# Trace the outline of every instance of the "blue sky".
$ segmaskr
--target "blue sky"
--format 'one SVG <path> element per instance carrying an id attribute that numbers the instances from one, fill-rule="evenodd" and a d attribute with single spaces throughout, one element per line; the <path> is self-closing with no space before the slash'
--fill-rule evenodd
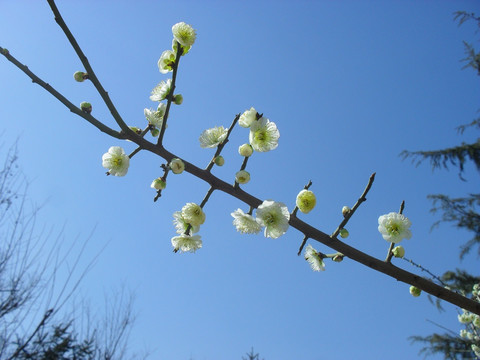
<path id="1" fill-rule="evenodd" d="M 172 109 L 164 144 L 169 150 L 203 168 L 215 151 L 199 147 L 198 137 L 203 130 L 217 125 L 229 126 L 235 115 L 253 106 L 278 125 L 281 136 L 277 150 L 254 155 L 247 166 L 253 178 L 243 189 L 260 198 L 283 201 L 292 211 L 297 194 L 311 178 L 318 206 L 302 219 L 330 234 L 341 220 L 341 207 L 355 203 L 373 171 L 378 174 L 367 201 L 350 221 L 348 243 L 376 257 L 384 258 L 389 246 L 377 231 L 378 216 L 398 209 L 402 200 L 406 201 L 405 213 L 412 222 L 412 239 L 403 242 L 407 256 L 438 274 L 459 266 L 478 273 L 478 259 L 474 253 L 461 262 L 458 258 L 459 247 L 470 235 L 444 225 L 430 232 L 430 227 L 437 217 L 429 213 L 428 193 L 446 193 L 456 197 L 478 190 L 478 173 L 471 165 L 466 168 L 467 183 L 459 180 L 456 170 L 432 172 L 428 164 L 417 167 L 397 156 L 402 150 L 438 149 L 477 139 L 474 131 L 458 136 L 454 128 L 477 117 L 479 92 L 478 80 L 471 70 L 462 70 L 463 40 L 476 43 L 474 23 L 458 27 L 452 15 L 455 10 L 478 11 L 478 1 L 239 1 L 141 1 L 59 1 L 57 6 L 127 124 L 144 127 L 143 108 L 155 106 L 148 98 L 154 85 L 168 77 L 159 73 L 156 63 L 161 53 L 171 47 L 171 25 L 183 20 L 197 28 L 198 39 L 189 54 L 181 59 L 176 91 L 184 95 L 184 103 Z M 172 254 L 170 239 L 175 233 L 171 215 L 189 201 L 200 203 L 209 187 L 189 174 L 169 177 L 168 187 L 161 199 L 153 204 L 154 191 L 148 186 L 160 173 L 161 160 L 145 152 L 134 157 L 126 178 L 105 177 L 100 156 L 115 144 L 131 151 L 134 145 L 111 139 L 74 115 L 2 57 L 0 64 L 1 89 L 0 126 L 4 145 L 19 139 L 20 164 L 31 183 L 28 191 L 32 200 L 43 205 L 40 222 L 60 230 L 65 223 L 67 238 L 85 238 L 96 227 L 84 261 L 92 259 L 105 244 L 109 244 L 83 282 L 80 293 L 100 308 L 105 292 L 122 284 L 135 291 L 138 317 L 131 335 L 131 351 L 151 350 L 153 359 L 184 360 L 238 359 L 253 346 L 266 360 L 375 359 L 416 359 L 419 347 L 410 343 L 407 336 L 441 331 L 432 321 L 458 332 L 455 307 L 445 305 L 447 312 L 439 314 L 425 296 L 411 298 L 407 286 L 347 259 L 341 264 L 326 262 L 326 272 L 313 273 L 303 258 L 296 255 L 303 236 L 293 228 L 276 240 L 238 234 L 232 225 L 231 211 L 246 206 L 222 193 L 214 193 L 205 208 L 207 220 L 201 229 L 203 248 L 194 254 Z M 114 122 L 90 83 L 75 83 L 71 75 L 82 68 L 45 1 L 0 1 L 0 44 L 73 102 L 91 101 L 95 117 L 114 127 Z M 236 127 L 224 152 L 225 166 L 213 169 L 216 175 L 231 182 L 242 162 L 236 148 L 248 140 L 248 130 Z M 312 243 L 324 253 L 330 250 Z M 402 262 L 398 263 L 409 270 L 415 270 Z"/>

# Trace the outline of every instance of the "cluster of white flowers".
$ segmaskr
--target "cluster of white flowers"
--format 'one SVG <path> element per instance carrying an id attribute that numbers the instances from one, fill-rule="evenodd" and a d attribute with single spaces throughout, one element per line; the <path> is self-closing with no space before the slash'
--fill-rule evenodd
<path id="1" fill-rule="evenodd" d="M 201 235 L 191 235 L 198 232 L 201 226 L 205 221 L 205 214 L 200 206 L 194 203 L 187 203 L 181 210 L 174 213 L 173 216 L 174 218 L 173 223 L 176 229 L 176 231 L 179 235 L 172 238 L 171 242 L 175 252 L 179 251 L 184 252 L 194 252 L 202 247 Z"/>
<path id="2" fill-rule="evenodd" d="M 286 205 L 280 202 L 276 202 L 271 200 L 266 200 L 256 209 L 256 218 L 249 214 L 245 214 L 241 209 L 237 209 L 231 214 L 234 219 L 233 223 L 238 232 L 249 234 L 255 234 L 260 232 L 262 227 L 265 227 L 264 232 L 265 237 L 269 237 L 275 239 L 281 236 L 288 230 L 289 224 L 290 214 Z"/>
<path id="3" fill-rule="evenodd" d="M 480 357 L 480 316 L 476 314 L 470 312 L 463 309 L 463 313 L 458 315 L 458 321 L 466 327 L 460 331 L 460 336 L 465 339 L 471 341 L 471 348 L 477 357 Z M 480 303 L 480 284 L 474 284 L 472 292 L 472 299 Z"/>

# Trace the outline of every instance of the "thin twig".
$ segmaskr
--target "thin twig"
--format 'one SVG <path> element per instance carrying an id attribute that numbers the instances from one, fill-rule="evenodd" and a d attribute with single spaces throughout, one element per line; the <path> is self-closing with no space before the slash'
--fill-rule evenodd
<path id="1" fill-rule="evenodd" d="M 237 114 L 228 129 L 227 134 L 225 139 L 222 143 L 217 146 L 217 149 L 212 159 L 213 159 L 208 165 L 206 169 L 206 171 L 210 171 L 212 168 L 214 164 L 214 159 L 218 156 L 219 156 L 224 147 L 229 140 L 228 140 L 230 135 L 238 120 L 239 120 L 240 114 Z"/>
<path id="2" fill-rule="evenodd" d="M 360 197 L 355 204 L 348 213 L 345 214 L 344 218 L 340 224 L 337 228 L 332 234 L 331 237 L 334 238 L 338 235 L 341 229 L 345 227 L 349 220 L 355 212 L 360 205 L 365 201 L 367 201 L 366 196 L 370 189 L 374 181 L 375 177 L 375 173 L 373 173 L 370 177 L 367 185 L 364 191 Z"/>
<path id="3" fill-rule="evenodd" d="M 132 132 L 123 120 L 115 107 L 108 94 L 103 87 L 89 63 L 87 58 L 78 44 L 75 38 L 70 31 L 63 19 L 54 1 L 55 0 L 46 0 L 50 6 L 55 18 L 55 20 L 65 34 L 80 60 L 89 76 L 89 79 L 95 87 L 117 123 L 125 134 Z"/>
<path id="4" fill-rule="evenodd" d="M 72 103 L 50 85 L 44 81 L 35 74 L 25 65 L 19 62 L 16 58 L 11 55 L 9 51 L 1 47 L 0 48 L 0 53 L 8 60 L 23 72 L 31 79 L 33 83 L 36 83 L 43 88 L 52 95 L 63 104 L 72 112 L 86 120 L 101 131 L 115 138 L 120 139 L 125 139 L 124 135 L 112 129 L 101 122 L 91 115 L 83 111 Z"/>

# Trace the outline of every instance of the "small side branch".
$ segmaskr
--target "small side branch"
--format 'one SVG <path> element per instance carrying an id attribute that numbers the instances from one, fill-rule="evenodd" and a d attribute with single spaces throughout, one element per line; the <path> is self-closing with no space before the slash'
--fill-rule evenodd
<path id="1" fill-rule="evenodd" d="M 61 28 L 65 34 L 76 53 L 86 70 L 88 74 L 90 79 L 105 103 L 117 123 L 124 133 L 128 134 L 131 131 L 127 125 L 123 120 L 115 107 L 108 94 L 103 87 L 97 77 L 87 58 L 84 54 L 77 42 L 75 38 L 70 31 L 63 19 L 54 1 L 55 0 L 47 0 L 48 3 L 54 15 L 55 19 L 57 23 Z"/>
<path id="2" fill-rule="evenodd" d="M 81 109 L 77 107 L 61 94 L 50 85 L 42 80 L 36 75 L 25 65 L 21 63 L 15 58 L 11 55 L 7 49 L 0 47 L 0 53 L 8 60 L 23 72 L 31 79 L 33 83 L 37 83 L 39 85 L 52 95 L 63 104 L 72 112 L 86 120 L 101 131 L 115 138 L 120 139 L 125 139 L 124 135 L 112 129 L 101 122 L 94 117 L 92 115 L 82 111 Z"/>
<path id="3" fill-rule="evenodd" d="M 343 220 L 337 228 L 332 234 L 331 237 L 334 238 L 338 235 L 341 229 L 345 227 L 345 226 L 358 208 L 363 202 L 367 200 L 366 197 L 374 181 L 376 173 L 373 173 L 370 177 L 367 185 L 365 189 L 360 197 L 355 204 L 348 213 L 346 213 Z"/>

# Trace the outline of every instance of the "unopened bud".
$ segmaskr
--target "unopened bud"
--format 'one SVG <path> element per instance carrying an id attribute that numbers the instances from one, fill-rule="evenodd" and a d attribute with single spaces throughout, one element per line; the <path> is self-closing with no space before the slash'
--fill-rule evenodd
<path id="1" fill-rule="evenodd" d="M 224 158 L 222 157 L 224 156 L 217 156 L 216 158 L 215 156 L 214 163 L 218 166 L 223 166 L 225 162 Z"/>
<path id="2" fill-rule="evenodd" d="M 78 82 L 82 82 L 86 79 L 88 79 L 88 74 L 84 72 L 80 71 L 76 71 L 73 76 L 76 81 Z"/>
<path id="3" fill-rule="evenodd" d="M 245 184 L 249 182 L 250 180 L 250 176 L 249 172 L 245 171 L 246 170 L 241 170 L 236 173 L 235 181 L 240 184 Z"/>
<path id="4" fill-rule="evenodd" d="M 343 228 L 342 228 L 339 233 L 342 238 L 347 238 L 349 235 L 349 233 L 347 229 Z"/>
<path id="5" fill-rule="evenodd" d="M 150 132 L 153 137 L 157 137 L 159 135 L 160 131 L 159 129 L 155 128 L 154 128 L 150 130 Z"/>
<path id="6" fill-rule="evenodd" d="M 183 102 L 183 96 L 180 94 L 175 94 L 173 98 L 173 102 L 177 105 L 181 105 Z"/>
<path id="7" fill-rule="evenodd" d="M 416 297 L 420 296 L 421 292 L 421 289 L 418 288 L 414 286 L 411 286 L 409 290 L 411 295 L 415 297 Z"/>
<path id="8" fill-rule="evenodd" d="M 335 262 L 342 262 L 344 257 L 344 255 L 339 254 L 334 256 L 333 256 L 332 260 Z"/>
<path id="9" fill-rule="evenodd" d="M 162 178 L 158 178 L 152 181 L 151 188 L 153 188 L 157 190 L 161 190 L 166 188 L 166 183 Z"/>
<path id="10" fill-rule="evenodd" d="M 404 250 L 403 246 L 396 246 L 392 251 L 394 257 L 401 258 L 403 258 L 405 254 L 405 248 Z"/>
<path id="11" fill-rule="evenodd" d="M 82 102 L 80 105 L 81 110 L 86 113 L 90 114 L 92 111 L 92 105 L 90 103 L 86 102 Z"/>
<path id="12" fill-rule="evenodd" d="M 343 206 L 342 211 L 343 216 L 345 217 L 351 210 L 351 208 L 347 206 Z"/>
<path id="13" fill-rule="evenodd" d="M 142 132 L 142 130 L 140 128 L 133 126 L 128 127 L 134 132 L 137 134 L 141 134 Z"/>
<path id="14" fill-rule="evenodd" d="M 174 174 L 179 174 L 183 172 L 185 168 L 185 165 L 183 161 L 182 160 L 178 158 L 173 158 L 169 165 L 170 167 L 170 168 Z"/>
<path id="15" fill-rule="evenodd" d="M 239 154 L 242 156 L 248 157 L 252 155 L 253 153 L 253 149 L 251 145 L 246 143 L 242 145 L 241 145 L 238 150 Z"/>

